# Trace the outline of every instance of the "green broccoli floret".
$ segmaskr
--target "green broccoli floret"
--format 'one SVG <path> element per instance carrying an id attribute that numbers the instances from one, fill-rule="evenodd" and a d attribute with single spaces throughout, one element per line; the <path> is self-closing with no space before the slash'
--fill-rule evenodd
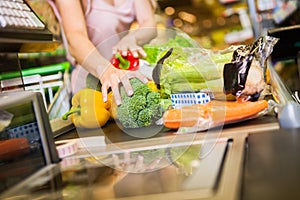
<path id="1" fill-rule="evenodd" d="M 147 103 L 150 107 L 150 105 L 155 105 L 160 104 L 160 94 L 157 92 L 150 92 L 147 94 L 146 101 L 147 99 Z"/>
<path id="2" fill-rule="evenodd" d="M 163 116 L 162 115 L 161 111 L 160 106 L 159 104 L 154 104 L 147 107 L 139 112 L 138 119 L 138 124 L 140 127 L 144 126 L 148 126 L 154 123 L 158 118 L 159 117 Z"/>
<path id="3" fill-rule="evenodd" d="M 150 89 L 147 84 L 144 84 L 139 80 L 135 78 L 133 79 L 131 79 L 131 84 L 134 90 L 134 94 L 136 95 L 140 95 L 146 97 L 147 95 L 150 91 Z"/>
<path id="4" fill-rule="evenodd" d="M 146 108 L 142 110 L 141 110 L 138 115 L 138 122 L 137 120 L 138 125 L 142 127 L 144 126 L 148 126 L 152 124 L 152 113 L 151 109 L 147 108 Z"/>
<path id="5" fill-rule="evenodd" d="M 134 96 L 130 97 L 127 96 L 123 98 L 121 106 L 120 105 L 117 109 L 119 121 L 123 124 L 124 127 L 128 127 L 137 128 L 138 126 L 137 119 L 138 121 L 138 115 L 139 111 L 145 108 L 146 108 L 147 101 L 146 103 L 146 97 L 139 95 L 132 95 Z"/>
<path id="6" fill-rule="evenodd" d="M 117 113 L 118 119 L 122 125 L 126 128 L 135 128 L 144 127 L 148 126 L 152 124 L 162 116 L 160 106 L 160 93 L 151 91 L 148 85 L 135 78 L 130 80 L 132 86 L 135 93 L 132 96 L 128 96 L 123 88 L 121 88 L 121 92 L 122 104 L 117 107 Z"/>

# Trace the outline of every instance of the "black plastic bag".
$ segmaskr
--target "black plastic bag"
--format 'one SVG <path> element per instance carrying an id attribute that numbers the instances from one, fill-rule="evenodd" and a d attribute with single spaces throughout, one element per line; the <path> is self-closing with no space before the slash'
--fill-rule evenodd
<path id="1" fill-rule="evenodd" d="M 236 96 L 240 100 L 245 101 L 249 100 L 251 101 L 255 101 L 259 98 L 261 93 L 266 85 L 266 62 L 268 58 L 272 52 L 274 46 L 279 39 L 272 37 L 268 36 L 264 36 L 256 40 L 253 44 L 249 45 L 242 46 L 238 48 L 234 51 L 231 63 L 225 64 L 223 72 L 224 86 L 224 90 L 225 94 L 232 94 Z"/>

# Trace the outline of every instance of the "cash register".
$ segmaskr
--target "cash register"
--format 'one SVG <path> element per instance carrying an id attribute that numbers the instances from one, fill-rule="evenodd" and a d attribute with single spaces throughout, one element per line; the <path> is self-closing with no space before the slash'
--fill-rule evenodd
<path id="1" fill-rule="evenodd" d="M 15 185 L 32 175 L 38 172 L 44 168 L 60 161 L 56 149 L 48 116 L 46 112 L 42 96 L 40 93 L 31 91 L 19 91 L 17 92 L 10 92 L 0 93 L 0 193 Z"/>
<path id="2" fill-rule="evenodd" d="M 44 103 L 40 93 L 23 90 L 21 85 L 21 90 L 17 92 L 3 91 L 0 85 L 0 193 L 20 184 L 23 180 L 60 161 L 56 150 L 48 116 L 46 112 Z M 18 60 L 18 53 L 22 52 L 31 53 L 29 52 L 51 51 L 55 50 L 59 43 L 58 41 L 54 41 L 52 34 L 30 6 L 24 0 L 0 0 L 0 74 L 9 71 L 16 71 L 22 81 L 21 68 L 20 63 Z"/>
<path id="3" fill-rule="evenodd" d="M 48 51 L 52 49 L 57 47 L 59 43 L 53 40 L 53 34 L 49 31 L 44 23 L 40 19 L 36 14 L 32 8 L 23 0 L 0 0 L 0 52 L 6 52 L 4 53 L 13 52 L 27 52 Z"/>

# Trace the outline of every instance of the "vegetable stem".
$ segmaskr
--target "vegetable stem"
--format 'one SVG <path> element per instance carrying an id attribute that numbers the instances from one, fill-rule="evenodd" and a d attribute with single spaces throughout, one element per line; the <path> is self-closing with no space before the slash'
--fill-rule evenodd
<path id="1" fill-rule="evenodd" d="M 80 107 L 76 107 L 78 108 L 74 108 L 69 111 L 62 116 L 63 121 L 64 120 L 67 120 L 69 115 L 76 113 L 80 113 L 81 109 Z"/>
<path id="2" fill-rule="evenodd" d="M 115 56 L 118 60 L 119 58 L 120 64 L 120 68 L 123 69 L 128 69 L 130 66 L 130 61 L 123 58 L 121 54 L 118 52 L 115 54 Z"/>

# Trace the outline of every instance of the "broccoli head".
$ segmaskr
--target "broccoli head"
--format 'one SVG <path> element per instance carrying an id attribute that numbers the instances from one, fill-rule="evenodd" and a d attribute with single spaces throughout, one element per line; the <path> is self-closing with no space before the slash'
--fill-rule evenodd
<path id="1" fill-rule="evenodd" d="M 152 91 L 148 85 L 143 83 L 139 80 L 135 78 L 130 80 L 134 93 L 132 96 L 128 96 L 125 91 L 123 87 L 121 89 L 120 94 L 121 92 L 122 104 L 117 107 L 117 117 L 120 123 L 126 128 L 135 128 L 144 127 L 148 126 L 152 124 L 162 116 L 160 105 L 160 95 L 157 91 Z"/>

